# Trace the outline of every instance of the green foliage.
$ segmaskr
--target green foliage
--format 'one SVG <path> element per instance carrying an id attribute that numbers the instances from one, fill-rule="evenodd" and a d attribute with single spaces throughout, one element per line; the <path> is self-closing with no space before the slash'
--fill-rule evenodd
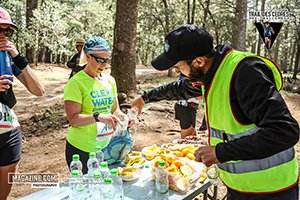
<path id="1" fill-rule="evenodd" d="M 59 54 L 72 55 L 74 52 L 74 41 L 78 38 L 87 38 L 92 35 L 100 35 L 106 39 L 112 46 L 114 29 L 114 21 L 116 5 L 116 1 L 106 0 L 39 0 L 39 7 L 35 10 L 31 23 L 26 25 L 25 21 L 26 11 L 26 0 L 2 0 L 0 5 L 8 9 L 13 19 L 19 25 L 19 32 L 13 36 L 13 40 L 21 51 L 24 51 L 26 44 L 34 47 L 37 52 L 46 47 L 54 54 Z M 187 23 L 187 1 L 175 0 L 166 0 L 168 7 L 164 6 L 163 0 L 140 0 L 137 33 L 137 59 L 139 63 L 149 64 L 152 58 L 162 52 L 164 44 L 164 36 L 171 30 L 183 24 Z M 205 28 L 214 36 L 214 40 L 220 43 L 231 43 L 232 39 L 236 34 L 235 29 L 237 25 L 235 22 L 236 8 L 236 0 L 209 0 L 209 11 L 205 20 L 204 15 L 208 0 L 203 1 L 197 0 L 195 6 L 195 14 L 194 19 L 195 23 L 201 26 L 205 24 Z M 278 61 L 283 60 L 285 55 L 284 52 L 288 51 L 288 57 L 295 53 L 292 52 L 292 47 L 300 38 L 300 6 L 298 0 L 267 0 L 265 10 L 280 10 L 285 9 L 289 10 L 290 16 L 290 21 L 284 23 L 281 31 L 278 36 L 281 40 L 279 48 Z M 257 32 L 254 26 L 254 21 L 247 20 L 247 49 L 251 51 L 251 46 L 255 46 L 257 42 Z M 247 5 L 249 10 L 260 10 L 261 1 L 249 0 Z M 288 38 L 284 40 L 284 32 L 288 28 Z M 288 58 L 289 65 L 294 65 Z M 127 15 L 131 15 L 130 10 Z"/>

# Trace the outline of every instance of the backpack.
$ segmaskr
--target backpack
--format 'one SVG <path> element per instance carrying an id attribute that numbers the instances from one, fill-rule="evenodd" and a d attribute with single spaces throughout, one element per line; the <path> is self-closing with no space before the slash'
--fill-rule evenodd
<path id="1" fill-rule="evenodd" d="M 133 145 L 133 141 L 131 137 L 131 135 L 128 128 L 124 131 L 116 131 L 116 132 L 112 137 L 108 145 L 102 149 L 102 151 L 104 154 L 104 161 L 108 162 L 108 164 L 120 163 L 122 164 L 125 159 L 126 155 L 130 153 L 132 151 Z"/>

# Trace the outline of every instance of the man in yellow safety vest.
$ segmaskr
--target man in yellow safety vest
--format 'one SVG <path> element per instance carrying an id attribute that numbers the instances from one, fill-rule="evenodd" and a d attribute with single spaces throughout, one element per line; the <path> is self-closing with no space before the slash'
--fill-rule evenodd
<path id="1" fill-rule="evenodd" d="M 202 95 L 205 103 L 205 115 L 209 132 L 209 146 L 200 147 L 195 154 L 197 161 L 202 161 L 207 167 L 217 163 L 220 174 L 220 178 L 227 187 L 228 191 L 227 195 L 228 199 L 240 200 L 249 199 L 285 199 L 294 200 L 298 199 L 298 164 L 295 154 L 294 145 L 299 141 L 299 126 L 297 122 L 292 116 L 279 92 L 282 85 L 282 79 L 281 74 L 275 63 L 268 59 L 251 53 L 236 51 L 228 45 L 219 45 L 214 48 L 212 36 L 204 29 L 195 25 L 184 25 L 170 32 L 165 39 L 165 51 L 152 60 L 153 67 L 159 70 L 166 70 L 175 66 L 188 76 L 189 80 L 177 81 L 145 92 L 133 101 L 132 106 L 140 110 L 145 103 L 163 100 L 186 99 Z"/>

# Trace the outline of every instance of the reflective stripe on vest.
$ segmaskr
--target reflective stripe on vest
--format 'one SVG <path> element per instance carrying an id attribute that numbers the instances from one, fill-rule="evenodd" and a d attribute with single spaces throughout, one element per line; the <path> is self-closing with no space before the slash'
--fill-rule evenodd
<path id="1" fill-rule="evenodd" d="M 226 140 L 230 141 L 236 139 L 237 139 L 244 136 L 251 135 L 259 130 L 261 128 L 256 127 L 254 128 L 239 134 L 228 134 L 224 132 L 226 131 L 222 130 L 218 130 L 213 128 L 210 128 L 210 137 L 218 138 L 222 140 Z"/>
<path id="2" fill-rule="evenodd" d="M 241 174 L 239 173 L 253 172 L 261 170 L 263 170 L 277 166 L 290 161 L 293 160 L 295 152 L 293 147 L 278 153 L 274 155 L 267 158 L 254 160 L 248 160 L 237 162 L 230 163 L 218 164 L 219 168 L 230 173 Z"/>
<path id="3" fill-rule="evenodd" d="M 230 96 L 231 80 L 236 68 L 241 61 L 248 57 L 255 57 L 260 59 L 267 64 L 270 68 L 272 70 L 277 90 L 281 88 L 282 82 L 280 72 L 276 66 L 270 60 L 248 53 L 233 50 L 227 53 L 216 72 L 205 96 L 205 114 L 208 122 L 210 141 L 210 145 L 215 146 L 219 143 L 227 141 L 231 141 L 246 136 L 250 136 L 261 129 L 254 124 L 242 124 L 237 120 L 232 112 L 230 100 Z M 219 164 L 221 180 L 229 187 L 235 190 L 242 192 L 257 193 L 274 192 L 282 190 L 291 186 L 298 180 L 298 163 L 295 154 L 294 149 L 290 148 L 264 159 L 231 161 L 225 163 Z"/>

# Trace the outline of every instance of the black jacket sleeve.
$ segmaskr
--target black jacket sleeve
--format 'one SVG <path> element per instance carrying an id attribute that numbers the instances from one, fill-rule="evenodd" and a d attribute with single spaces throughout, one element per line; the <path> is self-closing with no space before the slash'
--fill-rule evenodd
<path id="1" fill-rule="evenodd" d="M 143 93 L 142 97 L 145 102 L 145 103 L 158 101 L 163 100 L 176 100 L 187 99 L 195 97 L 202 96 L 201 87 L 199 83 L 194 83 L 187 79 L 183 79 L 185 80 L 179 80 L 159 87 Z"/>
<path id="2" fill-rule="evenodd" d="M 75 54 L 67 63 L 67 67 L 73 69 L 77 66 L 77 60 L 78 54 Z"/>
<path id="3" fill-rule="evenodd" d="M 236 100 L 241 110 L 248 120 L 256 124 L 261 129 L 250 136 L 247 136 L 231 141 L 225 143 L 221 143 L 216 146 L 216 151 L 217 157 L 220 162 L 224 162 L 232 160 L 248 160 L 265 158 L 280 152 L 293 146 L 299 141 L 299 126 L 296 120 L 291 115 L 284 100 L 279 92 L 277 91 L 271 69 L 261 61 L 250 59 L 242 61 L 236 71 L 233 78 L 233 88 L 231 88 L 235 93 Z"/>

